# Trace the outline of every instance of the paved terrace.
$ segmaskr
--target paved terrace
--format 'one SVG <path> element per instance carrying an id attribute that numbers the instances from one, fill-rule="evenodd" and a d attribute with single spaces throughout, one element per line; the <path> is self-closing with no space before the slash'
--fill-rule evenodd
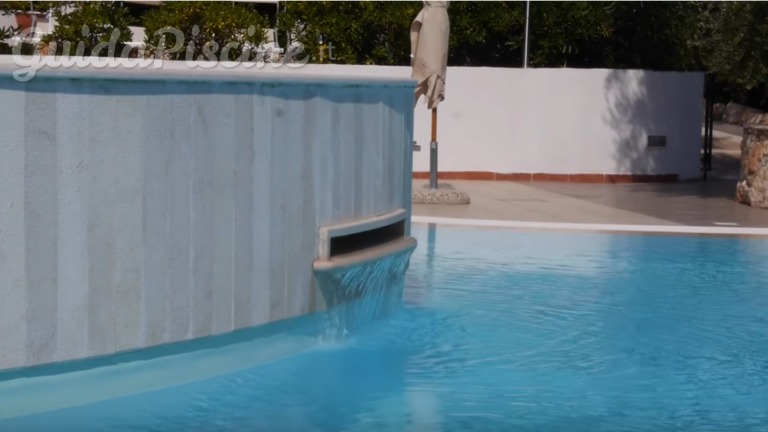
<path id="1" fill-rule="evenodd" d="M 441 186 L 446 184 L 470 193 L 472 203 L 468 205 L 413 205 L 413 216 L 535 222 L 641 225 L 659 225 L 768 228 L 768 210 L 752 208 L 738 203 L 734 199 L 740 164 L 740 129 L 716 124 L 713 145 L 713 168 L 706 181 L 696 181 L 667 184 L 591 184 L 574 183 L 465 181 L 441 181 Z M 428 181 L 414 180 L 414 188 L 426 186 Z"/>

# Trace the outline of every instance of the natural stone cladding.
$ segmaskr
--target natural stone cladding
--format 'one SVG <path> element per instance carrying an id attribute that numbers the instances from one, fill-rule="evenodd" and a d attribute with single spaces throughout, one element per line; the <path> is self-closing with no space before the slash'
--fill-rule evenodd
<path id="1" fill-rule="evenodd" d="M 745 126 L 741 147 L 741 166 L 740 179 L 737 185 L 736 198 L 738 202 L 755 207 L 768 208 L 768 125 L 758 125 L 754 124 Z"/>

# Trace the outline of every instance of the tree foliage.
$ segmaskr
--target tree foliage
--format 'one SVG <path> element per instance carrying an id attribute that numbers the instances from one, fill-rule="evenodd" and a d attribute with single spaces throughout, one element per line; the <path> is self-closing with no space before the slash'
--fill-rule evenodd
<path id="1" fill-rule="evenodd" d="M 530 1 L 528 63 L 530 67 L 560 67 L 707 71 L 715 74 L 717 95 L 721 100 L 731 99 L 757 107 L 768 108 L 768 2 L 692 2 L 592 1 L 570 2 Z M 271 25 L 254 5 L 225 1 L 193 2 L 171 1 L 140 17 L 127 17 L 121 2 L 68 2 L 76 7 L 73 14 L 56 14 L 59 21 L 53 40 L 82 40 L 81 27 L 87 23 L 92 31 L 85 41 L 89 49 L 108 39 L 114 29 L 121 29 L 121 43 L 130 38 L 126 23 L 145 26 L 149 50 L 167 50 L 176 44 L 184 47 L 169 58 L 189 58 L 186 48 L 192 43 L 191 57 L 197 59 L 222 59 L 221 50 L 228 44 L 235 45 L 225 57 L 229 60 L 244 58 L 241 51 L 264 42 L 264 29 Z M 286 34 L 293 35 L 291 42 L 302 45 L 311 62 L 329 62 L 346 64 L 410 65 L 410 26 L 422 6 L 422 1 L 291 1 L 280 2 L 280 12 L 276 17 L 283 47 L 287 46 Z M 522 67 L 524 52 L 526 1 L 451 1 L 449 9 L 451 27 L 449 66 Z M 29 8 L 28 1 L 0 2 L 0 11 L 10 14 Z M 164 41 L 157 32 L 177 28 L 181 35 L 179 40 L 167 32 Z M 48 10 L 54 2 L 34 1 L 35 10 Z"/>
<path id="2" fill-rule="evenodd" d="M 5 41 L 13 37 L 17 34 L 17 29 L 13 27 L 0 27 L 0 54 L 10 54 L 12 51 L 10 45 Z"/>
<path id="3" fill-rule="evenodd" d="M 530 6 L 529 55 L 529 63 L 531 67 L 595 67 L 609 60 L 609 53 L 606 44 L 611 38 L 615 24 L 610 18 L 616 7 L 613 3 L 565 2 L 532 2 Z"/>
<path id="4" fill-rule="evenodd" d="M 456 1 L 450 3 L 449 10 L 450 25 L 449 64 L 456 65 L 510 67 L 516 67 L 522 64 L 522 55 L 523 39 L 512 33 L 513 29 L 523 28 L 525 17 L 525 7 L 523 2 L 494 2 Z M 409 18 L 414 19 L 415 14 Z"/>
<path id="5" fill-rule="evenodd" d="M 26 1 L 20 0 L 22 1 L 0 1 L 0 12 L 8 15 L 17 13 L 30 12 L 45 12 L 58 7 L 63 3 L 60 1 Z"/>
<path id="6" fill-rule="evenodd" d="M 768 2 L 717 2 L 701 6 L 699 28 L 692 44 L 700 55 L 701 62 L 706 69 L 715 73 L 721 94 L 730 96 L 746 104 L 768 109 Z"/>
<path id="7" fill-rule="evenodd" d="M 716 73 L 718 94 L 724 99 L 735 98 L 741 102 L 768 108 L 768 2 L 686 2 L 596 1 L 566 2 L 530 1 L 530 18 L 528 63 L 530 67 L 566 67 L 666 70 L 698 70 Z M 291 30 L 298 35 L 298 41 L 316 53 L 320 36 L 334 47 L 334 59 L 313 55 L 311 62 L 400 65 L 409 65 L 409 26 L 421 7 L 421 2 L 319 2 L 289 1 L 281 3 L 283 30 Z M 451 28 L 449 64 L 456 66 L 489 66 L 522 67 L 525 35 L 525 2 L 495 2 L 451 1 L 449 9 Z"/>
<path id="8" fill-rule="evenodd" d="M 57 21 L 57 25 L 52 33 L 43 37 L 43 44 L 50 44 L 56 54 L 110 57 L 120 56 L 123 52 L 127 52 L 126 43 L 131 41 L 132 33 L 128 27 L 130 19 L 126 9 L 117 1 L 100 1 L 96 2 L 69 2 L 61 7 L 54 10 L 53 15 Z"/>
<path id="9" fill-rule="evenodd" d="M 221 1 L 173 1 L 164 3 L 157 9 L 149 12 L 144 16 L 145 42 L 150 51 L 163 50 L 170 59 L 221 60 L 234 60 L 242 58 L 244 50 L 248 61 L 255 56 L 256 49 L 265 39 L 265 30 L 268 24 L 266 18 L 244 4 Z"/>
<path id="10" fill-rule="evenodd" d="M 331 62 L 345 64 L 410 65 L 410 26 L 423 5 L 421 1 L 289 1 L 281 3 L 280 25 L 281 33 L 289 32 L 295 35 L 295 40 L 311 52 L 312 62 Z M 449 11 L 451 21 L 450 64 L 509 66 L 522 42 L 510 37 L 509 30 L 524 21 L 519 4 L 512 2 L 492 2 L 456 1 L 451 3 Z"/>
<path id="11" fill-rule="evenodd" d="M 313 62 L 330 62 L 348 64 L 372 64 L 405 65 L 410 63 L 410 47 L 409 30 L 411 22 L 421 7 L 421 2 L 407 1 L 400 2 L 382 1 L 346 1 L 342 2 L 330 1 L 307 2 L 291 1 L 281 3 L 280 28 L 282 33 L 290 32 L 296 36 L 294 42 L 300 43 Z"/>
<path id="12" fill-rule="evenodd" d="M 63 2 L 55 1 L 0 1 L 0 15 L 10 16 L 32 12 L 39 14 L 45 13 L 60 6 Z M 21 27 L 13 26 L 0 27 L 0 54 L 10 54 L 14 51 L 11 46 L 7 41 L 11 38 L 25 35 Z M 21 44 L 21 51 L 23 55 L 28 55 L 34 52 L 36 44 L 26 42 Z"/>

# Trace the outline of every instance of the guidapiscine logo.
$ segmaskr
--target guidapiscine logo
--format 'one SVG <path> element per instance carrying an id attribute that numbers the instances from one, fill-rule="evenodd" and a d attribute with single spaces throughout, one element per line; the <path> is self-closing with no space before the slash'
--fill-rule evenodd
<path id="1" fill-rule="evenodd" d="M 246 41 L 230 41 L 223 45 L 213 40 L 201 42 L 199 37 L 200 29 L 196 25 L 192 27 L 191 37 L 186 40 L 183 32 L 176 28 L 165 28 L 155 32 L 157 44 L 152 47 L 130 45 L 120 42 L 120 29 L 113 29 L 108 42 L 98 42 L 86 56 L 87 44 L 84 39 L 76 42 L 62 41 L 60 48 L 58 42 L 52 42 L 47 45 L 48 54 L 43 54 L 42 48 L 38 43 L 31 54 L 24 54 L 24 41 L 28 41 L 30 35 L 39 33 L 39 29 L 31 28 L 23 31 L 19 36 L 20 43 L 16 43 L 12 50 L 13 63 L 21 68 L 13 72 L 13 78 L 20 82 L 30 81 L 43 68 L 59 69 L 89 67 L 99 69 L 109 68 L 132 69 L 162 68 L 164 61 L 172 59 L 176 62 L 182 61 L 189 68 L 213 68 L 217 66 L 228 68 L 262 69 L 268 65 L 276 69 L 281 67 L 298 68 L 308 63 L 310 56 L 305 54 L 303 44 L 295 43 L 284 50 L 254 45 Z M 82 36 L 87 39 L 92 35 L 88 26 L 83 26 Z M 257 30 L 251 25 L 247 31 L 248 36 L 253 36 Z M 172 37 L 173 45 L 168 47 L 169 37 Z"/>

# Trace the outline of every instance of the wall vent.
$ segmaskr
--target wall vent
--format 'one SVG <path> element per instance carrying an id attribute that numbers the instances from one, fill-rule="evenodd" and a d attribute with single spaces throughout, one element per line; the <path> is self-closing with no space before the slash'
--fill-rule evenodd
<path id="1" fill-rule="evenodd" d="M 655 148 L 666 147 L 667 143 L 667 137 L 663 135 L 649 135 L 647 139 L 647 147 L 651 147 Z"/>

